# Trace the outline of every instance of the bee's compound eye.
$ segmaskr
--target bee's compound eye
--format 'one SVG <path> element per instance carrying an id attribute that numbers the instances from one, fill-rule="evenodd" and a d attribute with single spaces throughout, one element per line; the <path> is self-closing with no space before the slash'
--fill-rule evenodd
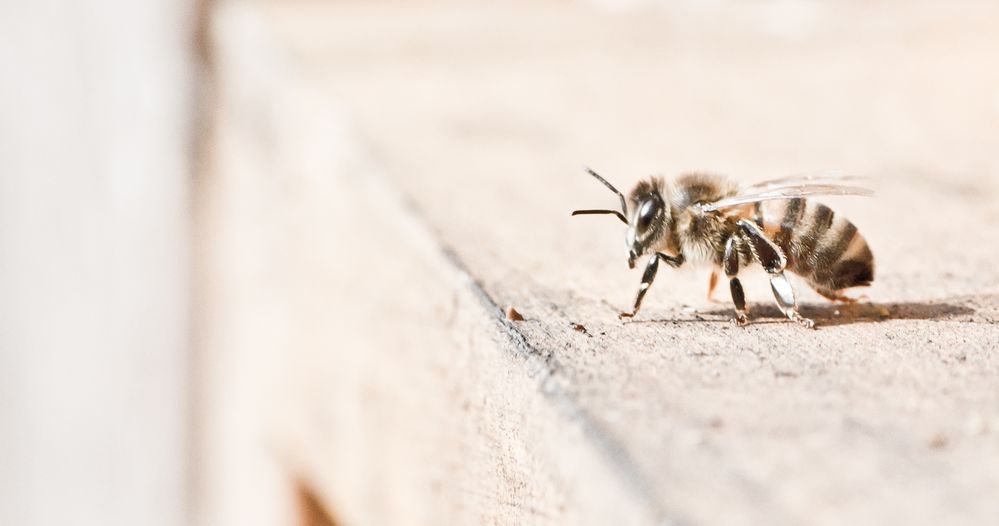
<path id="1" fill-rule="evenodd" d="M 658 213 L 659 213 L 660 207 L 659 203 L 654 199 L 649 199 L 644 201 L 639 210 L 636 227 L 638 231 L 646 231 L 650 226 Z"/>

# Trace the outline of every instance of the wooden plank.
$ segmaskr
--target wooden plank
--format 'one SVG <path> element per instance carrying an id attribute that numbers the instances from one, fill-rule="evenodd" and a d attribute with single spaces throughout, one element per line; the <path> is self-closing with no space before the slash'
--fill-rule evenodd
<path id="1" fill-rule="evenodd" d="M 631 523 L 649 523 L 654 513 L 634 492 L 634 474 L 606 457 L 620 455 L 613 444 L 593 444 L 606 438 L 587 415 L 573 404 L 539 352 L 529 345 L 452 253 L 443 250 L 436 237 L 339 125 L 342 121 L 330 99 L 309 90 L 283 62 L 268 63 L 254 13 L 233 7 L 219 17 L 220 102 L 217 107 L 213 168 L 202 189 L 203 253 L 206 263 L 206 319 L 201 345 L 206 351 L 203 475 L 206 480 L 201 521 L 214 524 L 277 521 L 292 514 L 291 484 L 297 481 L 322 498 L 333 519 L 347 524 L 454 523 L 553 523 L 604 524 L 620 517 Z M 261 147 L 261 135 L 277 139 Z"/>
<path id="2" fill-rule="evenodd" d="M 279 330 L 261 349 L 275 367 L 270 433 L 278 453 L 344 523 L 608 523 L 682 522 L 747 524 L 988 522 L 999 515 L 995 432 L 999 426 L 998 273 L 993 264 L 995 249 L 944 217 L 985 225 L 998 219 L 996 138 L 988 135 L 999 72 L 980 67 L 999 50 L 986 36 L 999 11 L 980 4 L 971 12 L 927 6 L 912 10 L 885 3 L 869 18 L 856 6 L 817 6 L 793 24 L 751 7 L 728 13 L 681 8 L 607 14 L 579 6 L 389 6 L 377 4 L 250 6 L 257 23 L 250 33 L 282 68 L 264 71 L 265 126 L 245 138 L 244 150 L 271 136 L 266 186 L 243 212 L 261 236 L 251 254 L 269 278 L 269 292 L 254 299 L 277 318 L 249 332 Z M 623 187 L 647 172 L 710 168 L 748 179 L 832 167 L 878 174 L 879 200 L 829 200 L 870 239 L 881 265 L 870 303 L 831 308 L 803 290 L 804 311 L 825 326 L 815 333 L 776 321 L 762 278 L 746 280 L 760 322 L 743 330 L 729 325 L 730 308 L 705 301 L 706 271 L 681 271 L 660 277 L 639 321 L 623 324 L 614 315 L 630 301 L 639 277 L 625 270 L 620 224 L 596 218 L 568 218 L 572 208 L 611 205 L 614 198 L 577 169 L 585 161 Z M 258 276 L 234 277 L 228 301 L 236 301 Z M 500 315 L 508 304 L 525 314 L 525 322 L 507 322 Z M 238 54 L 238 38 L 221 46 Z"/>

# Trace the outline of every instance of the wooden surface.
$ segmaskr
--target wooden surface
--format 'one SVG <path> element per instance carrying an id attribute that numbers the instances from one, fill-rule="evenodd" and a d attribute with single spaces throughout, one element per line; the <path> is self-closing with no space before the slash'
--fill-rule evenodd
<path id="1" fill-rule="evenodd" d="M 999 14 L 993 5 L 822 4 L 779 10 L 774 5 L 603 10 L 572 3 L 501 6 L 415 4 L 265 4 L 223 3 L 216 25 L 221 90 L 217 162 L 205 190 L 206 236 L 217 248 L 207 252 L 208 302 L 207 350 L 216 360 L 219 398 L 245 392 L 254 399 L 238 427 L 272 462 L 272 477 L 299 480 L 344 524 L 652 524 L 884 524 L 990 523 L 999 518 L 999 288 L 994 226 L 999 220 L 999 70 L 987 66 L 999 52 L 993 33 Z M 879 270 L 867 303 L 833 307 L 798 283 L 803 312 L 822 327 L 814 332 L 778 320 L 762 275 L 745 279 L 754 323 L 744 330 L 730 325 L 731 306 L 706 301 L 707 270 L 661 271 L 638 320 L 623 324 L 615 315 L 631 301 L 641 273 L 627 270 L 621 225 L 609 218 L 569 218 L 570 209 L 614 205 L 613 196 L 581 172 L 586 162 L 622 188 L 649 174 L 709 169 L 747 180 L 832 168 L 874 176 L 879 198 L 825 200 L 859 226 L 875 252 Z M 508 322 L 501 311 L 512 304 L 527 320 Z"/>

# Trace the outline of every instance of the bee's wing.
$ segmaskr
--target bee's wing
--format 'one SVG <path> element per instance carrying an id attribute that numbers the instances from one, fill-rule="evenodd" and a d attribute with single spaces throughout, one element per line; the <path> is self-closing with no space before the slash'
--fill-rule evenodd
<path id="1" fill-rule="evenodd" d="M 767 200 L 788 199 L 820 195 L 844 195 L 873 196 L 874 192 L 867 188 L 830 183 L 828 184 L 798 184 L 765 188 L 749 187 L 743 192 L 738 195 L 702 205 L 701 208 L 706 211 L 713 211 Z"/>
<path id="2" fill-rule="evenodd" d="M 836 185 L 843 184 L 849 181 L 864 181 L 869 179 L 868 177 L 831 170 L 824 171 L 804 173 L 773 179 L 758 182 L 748 186 L 746 190 L 753 189 L 771 189 L 798 186 L 808 184 L 827 184 Z"/>

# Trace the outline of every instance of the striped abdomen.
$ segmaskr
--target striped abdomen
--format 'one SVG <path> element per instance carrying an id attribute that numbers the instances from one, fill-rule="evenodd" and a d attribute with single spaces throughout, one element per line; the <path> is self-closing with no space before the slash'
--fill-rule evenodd
<path id="1" fill-rule="evenodd" d="M 757 209 L 762 220 L 765 233 L 783 250 L 787 258 L 787 269 L 804 278 L 815 288 L 836 291 L 851 287 L 869 285 L 874 278 L 874 260 L 868 244 L 852 223 L 826 206 L 819 203 L 801 198 L 761 202 Z"/>

